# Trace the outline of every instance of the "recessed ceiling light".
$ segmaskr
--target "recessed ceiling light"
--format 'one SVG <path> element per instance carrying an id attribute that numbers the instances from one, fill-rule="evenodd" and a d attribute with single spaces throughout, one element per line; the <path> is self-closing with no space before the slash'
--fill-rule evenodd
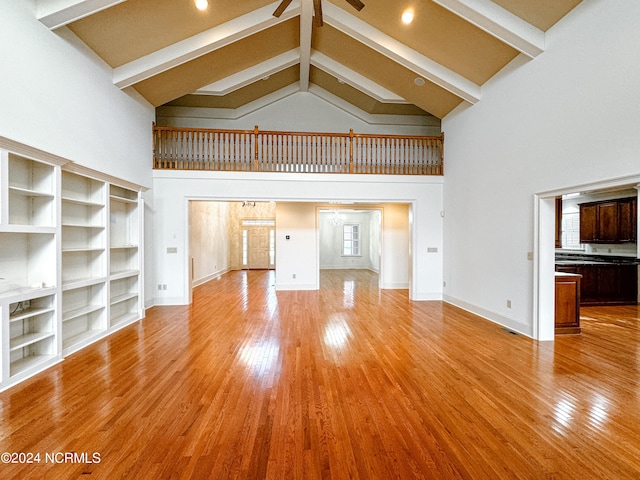
<path id="1" fill-rule="evenodd" d="M 202 11 L 207 9 L 208 5 L 208 0 L 195 0 L 195 2 L 196 8 Z"/>
<path id="2" fill-rule="evenodd" d="M 414 11 L 411 9 L 406 9 L 402 14 L 401 18 L 403 23 L 408 25 L 409 24 L 414 20 Z"/>
<path id="3" fill-rule="evenodd" d="M 425 81 L 424 79 L 420 77 L 416 77 L 414 80 L 414 84 L 418 86 L 424 86 L 426 82 Z"/>

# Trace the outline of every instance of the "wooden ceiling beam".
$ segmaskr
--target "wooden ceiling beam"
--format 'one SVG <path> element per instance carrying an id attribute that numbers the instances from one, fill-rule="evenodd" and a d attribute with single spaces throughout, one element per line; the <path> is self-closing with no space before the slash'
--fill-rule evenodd
<path id="1" fill-rule="evenodd" d="M 230 76 L 201 88 L 196 91 L 195 94 L 221 96 L 225 95 L 291 67 L 299 63 L 300 55 L 300 51 L 296 48 L 246 69 Z"/>
<path id="2" fill-rule="evenodd" d="M 448 10 L 503 42 L 531 58 L 535 58 L 545 50 L 545 36 L 544 32 L 513 14 L 502 7 L 489 0 L 432 0 L 437 4 Z"/>
<path id="3" fill-rule="evenodd" d="M 127 0 L 38 0 L 37 4 L 36 13 L 37 19 L 51 30 L 59 28 L 75 21 L 116 5 L 122 3 Z"/>
<path id="4" fill-rule="evenodd" d="M 474 104 L 480 100 L 481 94 L 480 86 L 416 51 L 331 3 L 327 2 L 324 6 L 324 22 L 381 54 L 468 102 Z"/>
<path id="5" fill-rule="evenodd" d="M 340 63 L 317 51 L 313 50 L 311 56 L 311 64 L 341 81 L 382 103 L 386 103 L 407 104 L 408 102 L 403 98 Z"/>
<path id="6" fill-rule="evenodd" d="M 314 7 L 313 0 L 300 0 L 300 79 L 299 83 L 300 87 L 300 91 L 304 92 L 308 91 L 309 86 L 310 66 L 311 45 L 313 29 L 313 17 Z"/>

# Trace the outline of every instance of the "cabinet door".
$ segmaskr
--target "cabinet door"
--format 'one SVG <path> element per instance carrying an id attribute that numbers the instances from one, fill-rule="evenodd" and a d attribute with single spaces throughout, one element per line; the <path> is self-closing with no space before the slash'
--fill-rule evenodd
<path id="1" fill-rule="evenodd" d="M 598 272 L 598 299 L 603 302 L 612 302 L 614 303 L 620 300 L 620 271 L 618 266 L 612 265 L 605 265 L 601 266 L 597 266 L 596 268 Z"/>
<path id="2" fill-rule="evenodd" d="M 610 201 L 612 202 L 599 203 L 597 206 L 597 226 L 598 224 L 597 240 L 602 243 L 613 243 L 617 242 L 619 237 L 618 230 L 619 223 L 618 220 L 618 201 Z"/>
<path id="3" fill-rule="evenodd" d="M 581 304 L 592 304 L 597 303 L 599 299 L 598 284 L 598 271 L 597 267 L 587 266 L 579 266 L 577 271 L 582 277 L 580 285 L 580 294 Z"/>
<path id="4" fill-rule="evenodd" d="M 633 304 L 637 303 L 638 297 L 638 265 L 623 265 L 618 267 L 619 277 L 619 300 L 627 304 Z"/>
<path id="5" fill-rule="evenodd" d="M 597 239 L 597 204 L 588 204 L 586 205 L 580 205 L 580 243 L 594 243 Z"/>
<path id="6" fill-rule="evenodd" d="M 619 242 L 628 242 L 632 243 L 637 241 L 637 199 L 633 198 L 619 200 Z"/>

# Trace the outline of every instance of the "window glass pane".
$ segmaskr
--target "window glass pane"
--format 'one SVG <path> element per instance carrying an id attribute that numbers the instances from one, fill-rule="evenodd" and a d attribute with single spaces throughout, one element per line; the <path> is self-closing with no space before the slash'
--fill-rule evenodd
<path id="1" fill-rule="evenodd" d="M 344 256 L 351 256 L 360 255 L 359 242 L 359 224 L 343 224 L 343 246 L 342 251 Z"/>
<path id="2" fill-rule="evenodd" d="M 269 259 L 270 265 L 274 265 L 275 263 L 275 231 L 274 229 L 270 229 L 269 234 Z"/>
<path id="3" fill-rule="evenodd" d="M 243 265 L 247 265 L 248 261 L 248 231 L 243 229 L 242 234 L 242 263 Z"/>

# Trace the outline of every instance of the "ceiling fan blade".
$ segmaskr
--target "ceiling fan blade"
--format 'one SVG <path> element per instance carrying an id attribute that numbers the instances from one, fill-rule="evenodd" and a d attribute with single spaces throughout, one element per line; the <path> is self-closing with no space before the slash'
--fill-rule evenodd
<path id="1" fill-rule="evenodd" d="M 358 11 L 361 11 L 364 7 L 366 5 L 359 0 L 347 0 L 348 3 L 352 6 Z"/>
<path id="2" fill-rule="evenodd" d="M 274 16 L 279 18 L 286 9 L 290 4 L 292 0 L 282 0 L 281 4 L 280 4 L 274 12 L 273 15 Z"/>
<path id="3" fill-rule="evenodd" d="M 314 0 L 314 25 L 318 27 L 324 26 L 323 25 L 322 8 L 321 4 L 321 0 Z"/>

